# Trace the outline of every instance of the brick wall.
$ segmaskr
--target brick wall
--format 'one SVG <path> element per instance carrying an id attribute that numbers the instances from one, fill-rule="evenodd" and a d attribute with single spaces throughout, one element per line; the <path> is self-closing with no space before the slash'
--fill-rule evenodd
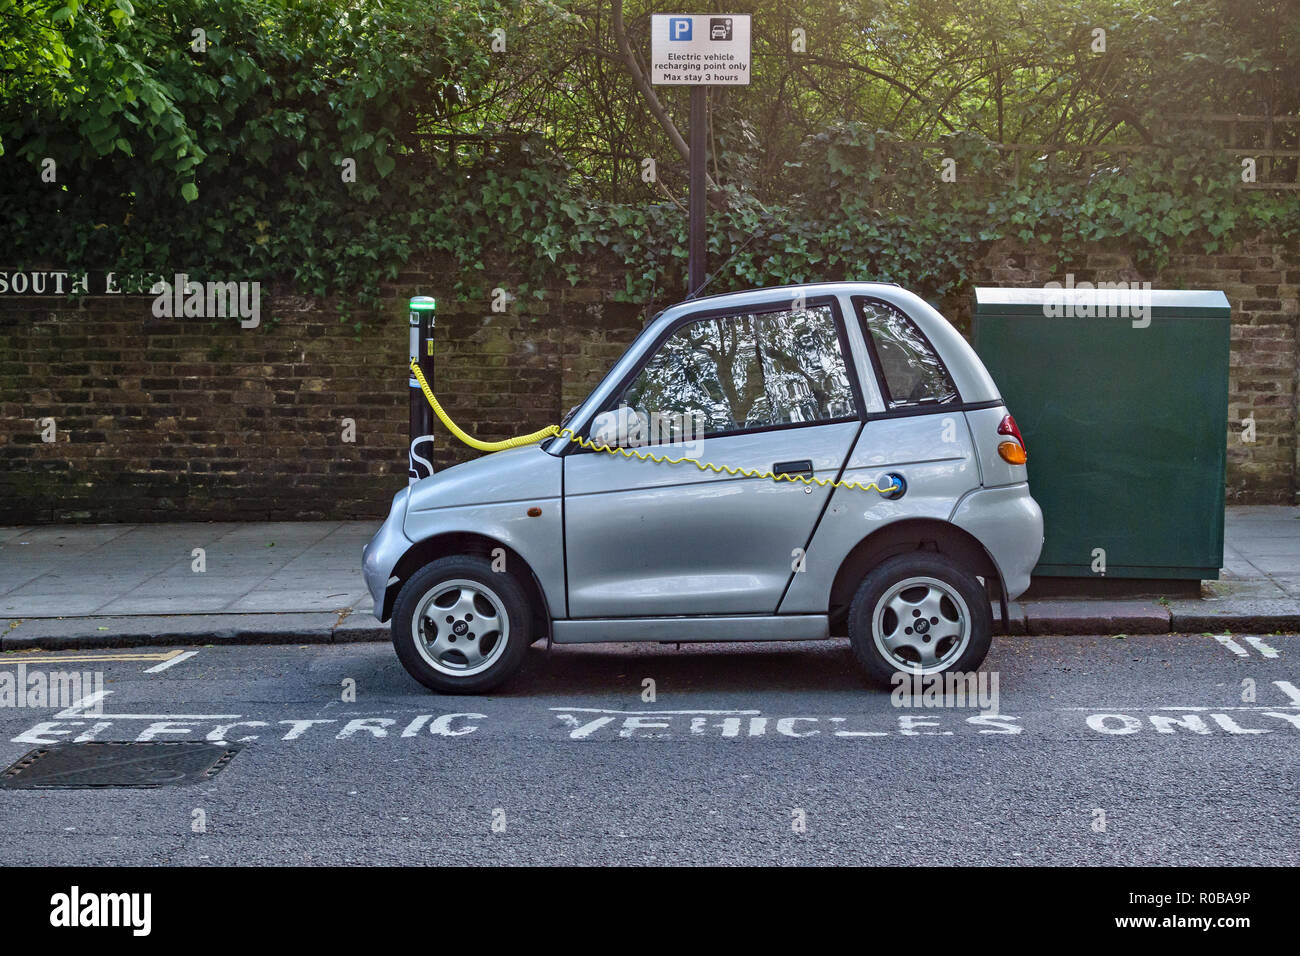
<path id="1" fill-rule="evenodd" d="M 333 303 L 275 294 L 258 329 L 241 329 L 236 320 L 154 319 L 151 297 L 92 296 L 75 305 L 58 298 L 0 297 L 0 524 L 90 521 L 305 519 L 380 516 L 406 479 L 407 389 L 407 299 L 414 294 L 439 294 L 446 269 L 428 268 L 385 288 L 383 305 L 360 322 L 340 321 Z M 437 392 L 447 411 L 470 432 L 489 439 L 506 437 L 554 422 L 598 381 L 643 323 L 639 307 L 609 302 L 605 293 L 592 288 L 560 291 L 505 314 L 439 296 Z M 439 468 L 476 454 L 450 438 L 439 446 L 434 462 Z M 40 420 L 50 416 L 56 421 L 56 441 L 42 442 Z M 355 421 L 355 443 L 344 442 L 344 418 Z"/>
<path id="2" fill-rule="evenodd" d="M 486 303 L 458 304 L 445 294 L 447 269 L 435 265 L 406 274 L 385 290 L 382 307 L 361 318 L 361 328 L 339 320 L 332 303 L 275 294 L 259 328 L 243 330 L 234 320 L 154 319 L 149 297 L 90 297 L 75 305 L 54 297 L 0 297 L 0 524 L 88 521 L 295 519 L 380 516 L 406 479 L 406 299 L 419 293 L 439 296 L 437 393 L 450 414 L 469 431 L 491 440 L 552 424 L 586 395 L 643 325 L 643 309 L 610 301 L 618 275 L 594 276 L 591 285 L 549 292 L 541 299 L 494 314 Z M 1140 274 L 1124 250 L 1098 249 L 1072 269 L 1078 281 L 1152 281 L 1155 288 L 1223 288 L 1233 307 L 1227 485 L 1231 501 L 1293 502 L 1297 474 L 1296 349 L 1300 252 L 1258 239 L 1220 256 L 1182 255 L 1156 276 Z M 1034 285 L 1063 277 L 1053 258 L 999 243 L 982 259 L 973 281 L 980 284 Z M 969 328 L 969 291 L 945 301 L 945 312 L 965 330 Z M 450 439 L 439 444 L 438 467 L 475 455 Z M 1239 422 L 1253 413 L 1257 442 L 1242 443 Z M 54 418 L 58 440 L 43 443 L 39 419 Z M 356 442 L 343 442 L 343 419 L 355 421 Z"/>

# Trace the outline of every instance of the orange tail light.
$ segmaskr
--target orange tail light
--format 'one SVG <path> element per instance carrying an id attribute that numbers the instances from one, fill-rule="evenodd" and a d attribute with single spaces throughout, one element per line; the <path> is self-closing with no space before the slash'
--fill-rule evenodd
<path id="1" fill-rule="evenodd" d="M 998 444 L 998 453 L 1003 460 L 1009 463 L 1019 465 L 1025 464 L 1027 459 L 1027 453 L 1023 446 L 1016 442 L 1012 441 L 1004 441 Z"/>

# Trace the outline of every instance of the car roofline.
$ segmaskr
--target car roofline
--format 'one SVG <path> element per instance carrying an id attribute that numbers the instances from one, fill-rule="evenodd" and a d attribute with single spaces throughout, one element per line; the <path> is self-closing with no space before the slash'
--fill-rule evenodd
<path id="1" fill-rule="evenodd" d="M 787 284 L 716 293 L 688 298 L 668 305 L 654 313 L 645 324 L 645 329 L 653 326 L 665 315 L 704 303 L 715 303 L 725 306 L 729 299 L 743 300 L 747 298 L 765 296 L 778 292 L 816 289 L 821 294 L 839 294 L 829 290 L 836 289 L 843 293 L 850 287 L 861 290 L 861 295 L 872 288 L 885 290 L 903 288 L 899 283 L 870 280 L 824 280 L 815 282 Z"/>
<path id="2" fill-rule="evenodd" d="M 787 284 L 776 286 L 769 286 L 715 293 L 709 295 L 692 297 L 667 307 L 660 314 L 680 306 L 691 305 L 705 301 L 721 300 L 730 297 L 741 297 L 790 290 L 852 286 L 867 286 L 887 288 L 902 288 L 898 283 L 869 280 L 826 280 L 816 282 Z"/>
<path id="3" fill-rule="evenodd" d="M 698 312 L 766 304 L 779 299 L 782 294 L 809 293 L 809 298 L 862 296 L 879 298 L 899 308 L 919 325 L 946 365 L 964 402 L 981 402 L 999 399 L 996 386 L 971 347 L 951 323 L 920 296 L 895 283 L 854 280 L 841 280 L 765 287 L 722 293 L 685 300 L 669 306 L 653 316 L 615 364 L 579 406 L 570 422 L 571 427 L 582 430 L 598 406 L 608 398 L 607 389 L 638 361 L 645 342 L 655 340 L 685 315 Z M 562 436 L 544 446 L 549 453 L 560 454 L 571 442 Z"/>

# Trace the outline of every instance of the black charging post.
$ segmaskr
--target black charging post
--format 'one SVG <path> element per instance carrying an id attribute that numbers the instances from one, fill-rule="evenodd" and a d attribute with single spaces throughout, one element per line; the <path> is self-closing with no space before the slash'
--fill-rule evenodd
<path id="1" fill-rule="evenodd" d="M 433 413 L 414 374 L 408 369 L 408 388 L 410 399 L 408 445 L 408 483 L 412 484 L 433 474 Z M 409 299 L 409 360 L 417 362 L 431 389 L 434 381 L 433 333 L 435 326 L 436 300 L 432 297 L 419 296 Z"/>

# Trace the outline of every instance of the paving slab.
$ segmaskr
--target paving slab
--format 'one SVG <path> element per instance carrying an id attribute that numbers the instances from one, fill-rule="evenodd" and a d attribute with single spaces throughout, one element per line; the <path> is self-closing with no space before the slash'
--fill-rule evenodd
<path id="1" fill-rule="evenodd" d="M 107 603 L 104 595 L 91 594 L 57 593 L 25 593 L 20 597 L 11 598 L 7 595 L 0 602 L 0 613 L 7 617 L 45 617 L 54 618 L 69 615 L 91 616 Z"/>
<path id="2" fill-rule="evenodd" d="M 216 614 L 227 611 L 232 602 L 228 593 L 221 591 L 203 593 L 157 594 L 142 596 L 128 596 L 105 604 L 96 609 L 93 616 L 147 615 L 177 615 Z"/>
<path id="3" fill-rule="evenodd" d="M 69 646 L 127 646 L 146 643 L 387 641 L 389 628 L 374 621 L 359 567 L 362 547 L 378 528 L 378 521 L 304 521 L 300 522 L 210 522 L 127 525 L 20 526 L 0 528 L 0 631 L 0 647 Z M 1219 580 L 1202 583 L 1202 599 L 1094 598 L 1019 601 L 1011 603 L 1009 633 L 1030 635 L 1100 633 L 1300 631 L 1300 506 L 1234 506 L 1225 510 L 1224 566 Z M 206 571 L 192 570 L 193 548 L 204 548 Z"/>
<path id="4" fill-rule="evenodd" d="M 1288 597 L 1300 600 L 1300 573 L 1289 571 L 1285 573 L 1276 573 L 1269 576 L 1271 581 Z"/>
<path id="5" fill-rule="evenodd" d="M 293 591 L 291 603 L 295 608 L 303 610 L 338 612 L 350 608 L 364 593 L 362 589 L 356 588 L 350 591 L 327 590 Z M 270 613 L 283 609 L 288 601 L 285 592 L 274 590 L 259 590 L 245 595 L 229 605 L 226 610 L 231 613 Z"/>

